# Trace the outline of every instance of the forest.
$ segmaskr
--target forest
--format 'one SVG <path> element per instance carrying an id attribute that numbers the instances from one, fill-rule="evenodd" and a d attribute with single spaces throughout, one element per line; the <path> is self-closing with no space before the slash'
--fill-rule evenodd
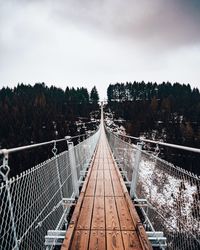
<path id="1" fill-rule="evenodd" d="M 66 87 L 65 90 L 53 86 L 49 87 L 42 83 L 37 83 L 33 86 L 22 83 L 13 88 L 2 88 L 0 91 L 0 148 L 10 148 L 63 138 L 67 135 L 72 135 L 83 134 L 87 131 L 94 131 L 97 127 L 96 121 L 91 122 L 91 114 L 98 114 L 95 118 L 99 118 L 99 113 L 95 111 L 99 110 L 99 96 L 96 87 L 93 87 L 90 94 L 86 88 L 73 88 Z M 166 142 L 200 148 L 200 94 L 198 89 L 184 84 L 165 82 L 161 84 L 140 82 L 134 82 L 132 83 L 122 83 L 110 84 L 107 89 L 108 103 L 108 108 L 115 114 L 115 119 L 122 118 L 126 121 L 123 125 L 125 126 L 127 134 L 135 136 L 143 136 L 149 139 L 160 140 Z M 15 175 L 52 156 L 51 147 L 34 149 L 11 155 L 9 161 L 11 169 L 11 175 Z M 160 156 L 165 159 L 177 165 L 195 173 L 200 174 L 198 164 L 200 157 L 196 154 L 168 148 L 161 148 Z M 66 149 L 66 143 L 59 145 L 60 150 Z"/>
<path id="2" fill-rule="evenodd" d="M 98 103 L 99 97 L 96 87 L 94 87 L 89 94 L 86 88 L 73 88 L 66 87 L 65 91 L 54 86 L 48 87 L 43 83 L 37 83 L 33 86 L 24 84 L 22 83 L 13 88 L 2 88 L 0 91 L 0 148 L 10 148 L 33 144 L 51 140 L 63 138 L 68 135 L 72 136 L 79 134 L 84 134 L 88 130 L 95 130 L 97 125 L 90 122 L 91 112 L 98 110 Z M 48 148 L 40 148 L 11 155 L 9 161 L 11 169 L 11 175 L 15 175 L 31 167 L 35 164 L 52 156 L 51 150 Z M 67 147 L 64 144 L 62 148 Z M 79 126 L 77 125 L 79 120 Z"/>
<path id="3" fill-rule="evenodd" d="M 162 84 L 153 83 L 137 82 L 130 83 L 122 83 L 110 84 L 107 90 L 108 106 L 114 113 L 116 119 L 121 118 L 125 119 L 126 121 L 124 125 L 128 134 L 134 136 L 144 136 L 149 139 L 160 140 L 165 142 L 200 148 L 200 94 L 198 88 L 192 88 L 188 83 L 187 85 L 178 83 L 163 82 Z M 200 157 L 196 154 L 168 148 L 161 148 L 161 157 L 177 165 L 195 173 L 200 175 L 199 164 Z"/>

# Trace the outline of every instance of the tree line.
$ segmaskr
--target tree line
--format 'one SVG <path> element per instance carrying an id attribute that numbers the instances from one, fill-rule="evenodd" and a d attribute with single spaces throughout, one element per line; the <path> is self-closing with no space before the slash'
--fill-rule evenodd
<path id="1" fill-rule="evenodd" d="M 75 122 L 79 119 L 83 119 L 87 123 L 90 119 L 90 112 L 98 109 L 99 96 L 96 87 L 93 87 L 90 94 L 86 88 L 73 88 L 66 87 L 65 90 L 53 86 L 49 87 L 44 84 L 46 83 L 37 83 L 33 86 L 24 84 L 22 83 L 13 88 L 5 87 L 0 90 L 0 148 L 9 148 L 32 144 L 55 139 L 62 138 L 67 135 L 75 135 L 85 133 L 85 126 L 78 127 Z M 34 155 L 31 155 L 32 162 L 28 165 L 29 167 L 25 166 L 27 161 L 26 160 L 27 155 L 26 154 L 19 159 L 17 158 L 10 160 L 12 166 L 13 175 L 24 170 L 35 164 Z M 44 159 L 43 155 L 38 150 L 37 161 L 38 162 Z M 87 129 L 94 129 L 92 126 Z M 45 157 L 48 156 L 44 153 Z M 13 168 L 14 164 L 16 169 Z"/>
<path id="2" fill-rule="evenodd" d="M 178 83 L 163 82 L 162 84 L 153 83 L 137 82 L 136 82 L 110 84 L 107 90 L 108 102 L 108 106 L 114 111 L 117 118 L 122 117 L 127 121 L 125 125 L 128 134 L 135 136 L 146 135 L 144 136 L 150 139 L 159 140 L 161 139 L 167 142 L 194 147 L 200 147 L 200 91 L 196 88 L 192 88 L 188 83 L 187 85 Z M 198 164 L 199 156 L 195 154 L 183 152 L 171 149 L 163 148 L 162 153 L 164 158 L 186 169 L 199 174 Z"/>

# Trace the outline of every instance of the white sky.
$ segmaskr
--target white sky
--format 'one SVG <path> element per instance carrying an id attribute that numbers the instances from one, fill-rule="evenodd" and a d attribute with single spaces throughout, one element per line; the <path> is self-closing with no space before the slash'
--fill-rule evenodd
<path id="1" fill-rule="evenodd" d="M 167 81 L 185 83 L 189 83 L 200 88 L 200 0 L 167 0 L 87 0 L 83 1 L 79 0 L 56 1 L 50 0 L 0 0 L 0 86 L 14 86 L 19 82 L 34 84 L 36 82 L 44 82 L 48 85 L 56 85 L 64 89 L 68 86 L 85 86 L 90 90 L 95 84 L 102 98 L 106 97 L 106 90 L 109 83 L 124 82 L 138 80 L 163 82 Z"/>

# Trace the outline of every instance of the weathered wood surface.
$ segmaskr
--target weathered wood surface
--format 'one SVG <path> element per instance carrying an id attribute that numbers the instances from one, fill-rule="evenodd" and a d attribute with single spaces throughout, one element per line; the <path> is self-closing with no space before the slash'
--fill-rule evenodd
<path id="1" fill-rule="evenodd" d="M 61 250 L 74 249 L 97 249 L 101 250 L 105 249 L 109 250 L 114 249 L 137 250 L 152 249 L 148 240 L 147 236 L 129 196 L 120 173 L 112 156 L 105 134 L 104 130 L 102 127 L 99 143 L 89 170 L 79 198 L 67 231 Z"/>

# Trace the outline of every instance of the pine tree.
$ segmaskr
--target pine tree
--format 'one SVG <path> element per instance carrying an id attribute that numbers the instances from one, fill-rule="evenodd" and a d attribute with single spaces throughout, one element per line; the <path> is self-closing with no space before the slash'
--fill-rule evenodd
<path id="1" fill-rule="evenodd" d="M 90 100 L 92 104 L 98 104 L 99 100 L 99 95 L 97 91 L 96 86 L 94 86 L 91 91 L 90 96 Z"/>

